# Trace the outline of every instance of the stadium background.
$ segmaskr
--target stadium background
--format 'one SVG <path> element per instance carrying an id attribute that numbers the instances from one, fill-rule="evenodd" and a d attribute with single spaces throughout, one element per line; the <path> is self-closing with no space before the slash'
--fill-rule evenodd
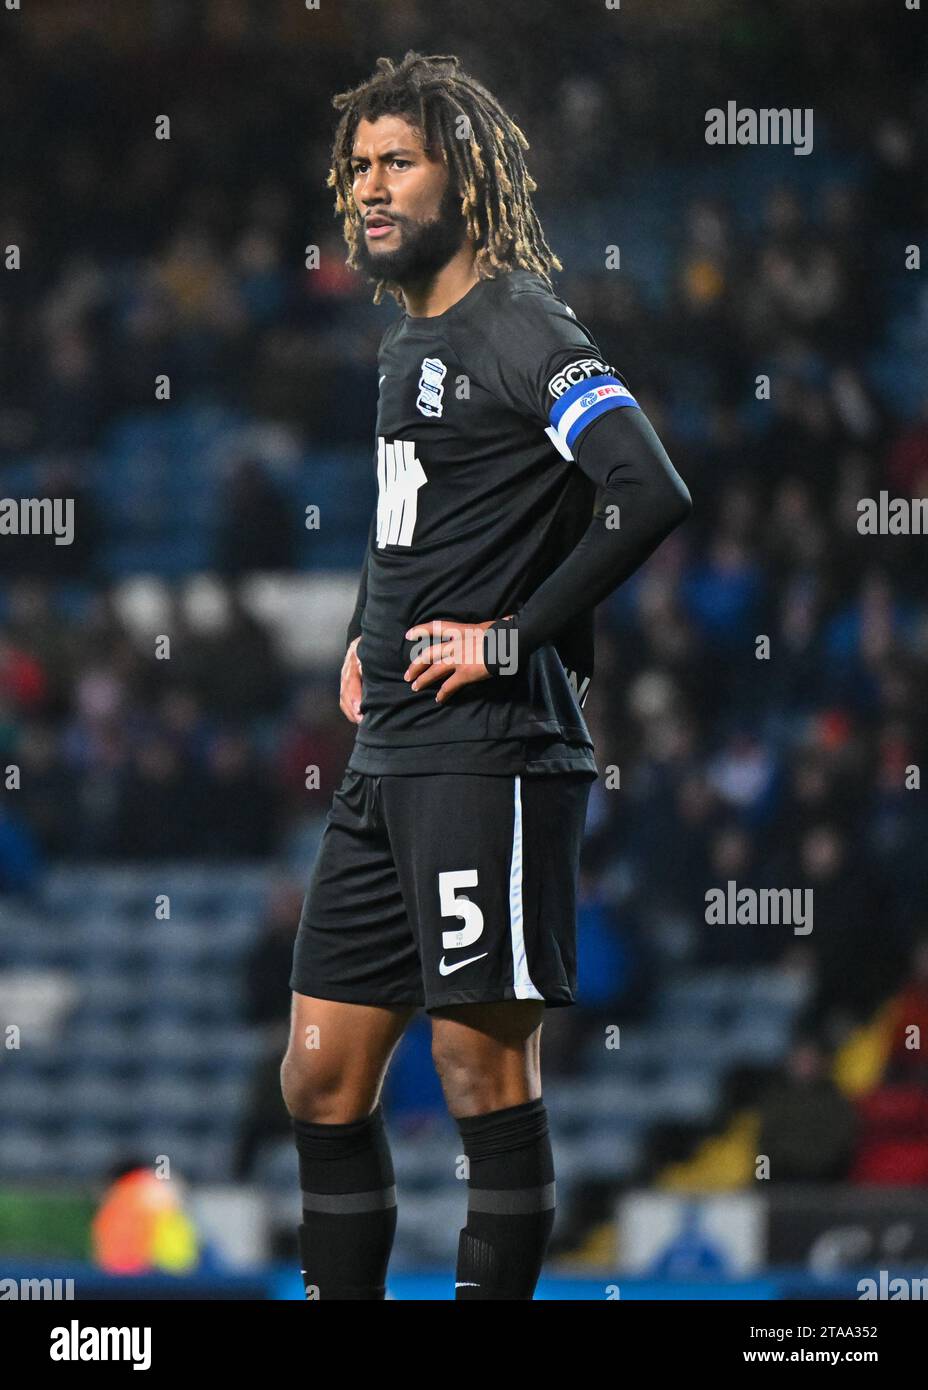
<path id="1" fill-rule="evenodd" d="M 852 1295 L 860 1271 L 923 1272 L 928 1264 L 928 1073 L 905 1028 L 928 1025 L 925 810 L 910 770 L 924 763 L 928 614 L 923 537 L 859 535 L 858 500 L 928 492 L 927 294 L 905 250 L 926 240 L 924 15 L 903 5 L 771 3 L 470 4 L 169 0 L 132 4 L 46 0 L 0 17 L 0 116 L 5 140 L 0 245 L 21 247 L 21 268 L 2 272 L 0 446 L 3 496 L 76 497 L 76 543 L 5 535 L 0 542 L 0 1026 L 0 1275 L 75 1276 L 78 1297 L 155 1288 L 228 1297 L 298 1296 L 296 1162 L 276 1081 L 286 1031 L 288 958 L 312 855 L 353 735 L 337 708 L 338 665 L 372 505 L 376 343 L 396 308 L 348 270 L 326 180 L 334 93 L 363 80 L 381 53 L 451 52 L 498 94 L 528 135 L 541 222 L 565 267 L 556 287 L 633 386 L 694 495 L 694 518 L 599 612 L 597 674 L 587 707 L 601 768 L 617 768 L 619 784 L 591 797 L 580 919 L 582 1007 L 549 1016 L 543 1048 L 562 1203 L 543 1297 Z M 401 1195 L 394 1294 L 447 1298 L 464 1193 L 420 1015 L 395 1061 L 386 1096 Z M 706 925 L 705 890 L 728 882 L 814 889 L 814 931 Z M 706 145 L 705 112 L 732 99 L 743 107 L 814 108 L 814 152 Z M 158 1163 L 160 1176 L 112 1184 L 117 1170 Z M 756 659 L 756 635 L 770 636 L 771 659 Z M 170 115 L 170 140 L 155 139 L 157 116 Z M 770 1178 L 755 1178 L 755 1155 L 769 1155 Z"/>

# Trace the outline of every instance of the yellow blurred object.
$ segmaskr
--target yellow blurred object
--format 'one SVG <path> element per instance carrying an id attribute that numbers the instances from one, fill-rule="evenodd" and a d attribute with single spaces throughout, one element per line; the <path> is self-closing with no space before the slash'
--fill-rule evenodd
<path id="1" fill-rule="evenodd" d="M 705 305 L 715 302 L 724 291 L 724 279 L 720 271 L 712 262 L 705 260 L 692 261 L 686 266 L 684 274 L 684 285 L 688 299 L 694 304 Z"/>
<path id="2" fill-rule="evenodd" d="M 593 1228 L 576 1249 L 560 1257 L 558 1263 L 566 1268 L 572 1268 L 593 1266 L 599 1268 L 614 1265 L 616 1257 L 616 1233 L 615 1222 L 610 1219 Z"/>
<path id="3" fill-rule="evenodd" d="M 756 1159 L 760 1128 L 760 1119 L 757 1111 L 746 1110 L 736 1113 L 724 1134 L 709 1137 L 700 1144 L 691 1158 L 683 1162 L 668 1165 L 658 1176 L 654 1185 L 657 1190 L 686 1192 L 727 1191 L 745 1187 L 754 1180 Z"/>
<path id="4" fill-rule="evenodd" d="M 863 1095 L 874 1089 L 882 1079 L 890 1053 L 897 1012 L 896 1000 L 890 1000 L 881 1008 L 870 1022 L 854 1030 L 836 1054 L 832 1070 L 832 1078 L 845 1095 L 852 1097 Z"/>
<path id="5" fill-rule="evenodd" d="M 155 1268 L 174 1274 L 188 1273 L 198 1263 L 198 1250 L 195 1230 L 192 1223 L 182 1210 L 161 1213 L 156 1219 L 152 1242 L 152 1261 Z"/>

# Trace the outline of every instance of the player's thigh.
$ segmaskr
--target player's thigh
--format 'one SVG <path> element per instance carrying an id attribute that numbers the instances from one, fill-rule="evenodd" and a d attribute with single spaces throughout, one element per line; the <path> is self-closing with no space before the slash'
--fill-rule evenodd
<path id="1" fill-rule="evenodd" d="M 348 770 L 329 811 L 294 943 L 290 985 L 293 992 L 290 1038 L 281 1073 L 282 1092 L 291 1114 L 305 1120 L 339 1123 L 362 1117 L 376 1104 L 389 1058 L 410 1016 L 422 1001 L 419 961 L 380 810 L 377 780 Z"/>
<path id="2" fill-rule="evenodd" d="M 316 998 L 293 992 L 289 1043 L 282 1071 L 282 1089 L 292 1115 L 325 1123 L 348 1123 L 370 1113 L 378 1102 L 389 1062 L 415 1007 L 383 1007 Z"/>
<path id="3" fill-rule="evenodd" d="M 543 1002 L 507 1000 L 499 1002 L 441 1006 L 432 1011 L 433 1038 L 458 1039 L 447 1044 L 447 1050 L 477 1056 L 493 1056 L 505 1051 L 521 1052 L 527 1048 L 537 1049 L 545 1008 Z"/>
<path id="4" fill-rule="evenodd" d="M 423 1001 L 418 954 L 395 865 L 393 850 L 382 819 L 377 779 L 349 771 L 333 800 L 310 880 L 294 944 L 290 986 L 297 994 L 319 999 L 389 1008 L 421 1005 Z"/>
<path id="5" fill-rule="evenodd" d="M 573 1003 L 576 985 L 576 900 L 579 859 L 590 780 L 566 774 L 539 777 L 436 774 L 429 776 L 383 778 L 384 806 L 398 873 L 420 956 L 425 1006 L 430 1013 L 449 1005 L 533 1001 L 552 1007 Z"/>

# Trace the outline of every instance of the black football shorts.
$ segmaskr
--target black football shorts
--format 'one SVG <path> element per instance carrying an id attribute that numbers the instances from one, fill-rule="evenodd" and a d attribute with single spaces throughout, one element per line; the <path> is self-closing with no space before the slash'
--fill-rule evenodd
<path id="1" fill-rule="evenodd" d="M 443 774 L 375 776 L 348 770 L 329 811 L 296 937 L 290 987 L 303 995 L 381 1006 L 416 1005 L 431 1009 L 453 1004 L 529 999 L 554 1007 L 574 1003 L 576 988 L 576 904 L 578 871 L 591 779 L 585 772 L 532 775 Z"/>

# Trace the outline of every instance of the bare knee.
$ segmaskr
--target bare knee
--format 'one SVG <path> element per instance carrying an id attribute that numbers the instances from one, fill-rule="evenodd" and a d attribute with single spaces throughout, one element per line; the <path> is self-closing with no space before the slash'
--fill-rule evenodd
<path id="1" fill-rule="evenodd" d="M 334 1124 L 350 1123 L 369 1115 L 377 1104 L 389 1060 L 413 1010 L 350 1005 L 293 994 L 290 1039 L 281 1067 L 281 1090 L 286 1107 L 293 1118 L 311 1122 Z"/>
<path id="2" fill-rule="evenodd" d="M 433 1017 L 432 1056 L 451 1114 L 456 1118 L 485 1113 L 537 1099 L 542 1094 L 539 1050 L 540 1026 L 511 1028 L 507 1017 L 504 1027 L 471 1027 L 464 1023 L 462 1014 L 453 1019 L 449 1011 L 444 1017 Z"/>
<path id="3" fill-rule="evenodd" d="M 338 1069 L 324 1063 L 317 1054 L 302 1051 L 291 1043 L 283 1059 L 280 1072 L 282 1096 L 287 1109 L 293 1118 L 316 1123 L 348 1123 L 369 1113 L 369 1107 L 364 1109 L 364 1099 L 353 1093 Z"/>
<path id="4" fill-rule="evenodd" d="M 505 1103 L 498 1098 L 498 1078 L 487 1074 L 479 1065 L 476 1059 L 446 1043 L 433 1040 L 432 1056 L 451 1115 L 459 1116 L 485 1113 L 502 1107 Z"/>

